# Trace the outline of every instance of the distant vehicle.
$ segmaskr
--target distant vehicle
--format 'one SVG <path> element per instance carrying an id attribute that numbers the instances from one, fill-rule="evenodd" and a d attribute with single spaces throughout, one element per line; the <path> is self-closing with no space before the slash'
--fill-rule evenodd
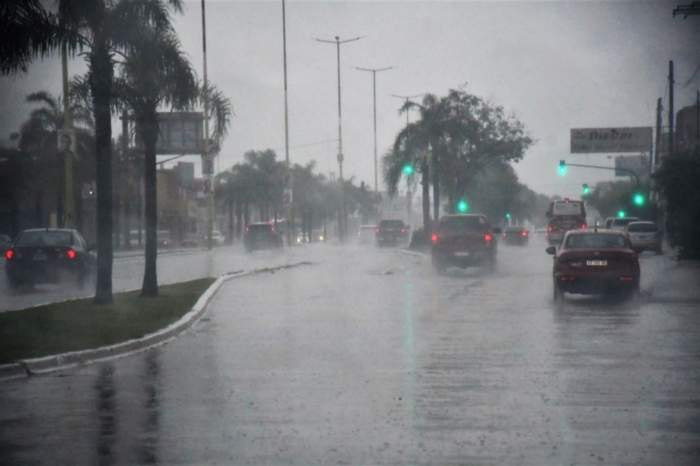
<path id="1" fill-rule="evenodd" d="M 191 234 L 187 234 L 183 239 L 181 243 L 180 243 L 182 247 L 197 247 L 201 245 L 200 241 L 197 236 L 198 235 Z"/>
<path id="2" fill-rule="evenodd" d="M 567 232 L 558 250 L 553 246 L 546 248 L 547 253 L 554 255 L 553 272 L 553 295 L 556 301 L 562 298 L 564 292 L 583 294 L 605 294 L 619 292 L 631 293 L 639 290 L 640 272 L 638 258 L 626 234 L 615 230 L 584 230 Z"/>
<path id="3" fill-rule="evenodd" d="M 167 248 L 172 246 L 172 242 L 171 238 L 170 231 L 166 230 L 157 230 L 156 234 L 157 236 L 157 243 L 159 247 Z"/>
<path id="4" fill-rule="evenodd" d="M 32 285 L 40 283 L 58 283 L 67 280 L 73 281 L 81 287 L 94 276 L 96 265 L 96 256 L 92 253 L 85 240 L 77 230 L 66 229 L 44 228 L 46 229 L 30 229 L 22 231 L 11 245 L 4 253 L 7 280 L 9 288 L 15 288 L 25 285 Z"/>
<path id="5" fill-rule="evenodd" d="M 551 202 L 546 214 L 549 220 L 547 228 L 547 238 L 550 244 L 559 244 L 567 231 L 586 228 L 586 213 L 584 203 L 580 201 L 565 199 Z"/>
<path id="6" fill-rule="evenodd" d="M 283 247 L 283 241 L 280 235 L 275 230 L 273 225 L 269 223 L 252 223 L 247 226 L 245 231 L 243 240 L 246 251 L 251 252 L 260 249 L 274 249 Z"/>
<path id="7" fill-rule="evenodd" d="M 312 241 L 317 242 L 322 242 L 326 241 L 326 238 L 323 229 L 316 229 L 312 230 Z"/>
<path id="8" fill-rule="evenodd" d="M 376 230 L 376 242 L 378 246 L 395 245 L 408 239 L 409 230 L 402 220 L 390 219 L 380 220 Z"/>
<path id="9" fill-rule="evenodd" d="M 658 254 L 662 254 L 662 233 L 655 222 L 649 221 L 635 221 L 627 224 L 626 231 L 630 240 L 633 249 L 638 252 L 641 252 L 645 250 L 650 250 L 654 251 Z"/>
<path id="10" fill-rule="evenodd" d="M 224 245 L 225 242 L 225 238 L 223 234 L 218 230 L 214 230 L 212 233 L 212 242 L 214 246 L 219 246 Z"/>
<path id="11" fill-rule="evenodd" d="M 624 232 L 628 224 L 640 220 L 636 217 L 617 217 L 613 218 L 608 229 Z"/>
<path id="12" fill-rule="evenodd" d="M 370 244 L 374 242 L 376 234 L 377 229 L 377 225 L 372 225 L 366 224 L 368 225 L 361 225 L 358 232 L 358 242 L 362 244 Z"/>
<path id="13" fill-rule="evenodd" d="M 431 251 L 432 264 L 439 273 L 449 266 L 455 266 L 464 268 L 470 265 L 486 265 L 490 267 L 495 266 L 497 249 L 496 235 L 500 233 L 500 229 L 491 227 L 486 216 L 478 214 L 469 214 L 465 215 L 447 215 L 440 218 L 437 228 L 431 237 L 432 246 Z"/>
<path id="14" fill-rule="evenodd" d="M 546 234 L 547 230 L 547 228 L 545 227 L 537 227 L 534 232 L 538 235 L 542 234 Z"/>
<path id="15" fill-rule="evenodd" d="M 529 230 L 528 230 L 522 226 L 509 226 L 504 229 L 503 234 L 503 238 L 505 243 L 511 245 L 527 245 L 529 241 Z"/>

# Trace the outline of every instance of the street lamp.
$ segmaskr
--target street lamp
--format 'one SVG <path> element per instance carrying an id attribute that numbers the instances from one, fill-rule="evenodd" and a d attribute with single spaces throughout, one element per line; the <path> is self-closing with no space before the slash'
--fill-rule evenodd
<path id="1" fill-rule="evenodd" d="M 345 204 L 343 178 L 343 161 L 342 138 L 342 115 L 341 92 L 340 56 L 340 45 L 362 39 L 360 36 L 344 40 L 340 40 L 340 36 L 335 36 L 334 40 L 314 39 L 317 41 L 323 43 L 335 44 L 337 53 L 337 89 L 338 111 L 338 153 L 337 157 L 339 166 L 339 181 L 341 204 L 341 214 L 339 220 L 339 233 L 340 241 L 343 242 L 345 238 Z"/>

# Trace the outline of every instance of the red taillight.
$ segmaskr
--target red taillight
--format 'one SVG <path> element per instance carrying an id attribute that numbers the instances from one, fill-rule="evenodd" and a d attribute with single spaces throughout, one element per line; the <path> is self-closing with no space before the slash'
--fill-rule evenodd
<path id="1" fill-rule="evenodd" d="M 12 260 L 15 256 L 15 251 L 12 249 L 7 249 L 5 252 L 4 256 L 7 261 Z"/>
<path id="2" fill-rule="evenodd" d="M 484 240 L 487 242 L 491 242 L 493 240 L 493 236 L 489 233 L 486 233 L 484 236 Z"/>
<path id="3" fill-rule="evenodd" d="M 526 237 L 528 236 L 529 232 L 527 230 L 523 230 L 521 233 L 521 236 Z"/>
<path id="4" fill-rule="evenodd" d="M 431 240 L 433 244 L 435 244 L 439 242 L 439 235 L 435 233 L 433 233 L 431 237 Z"/>
<path id="5" fill-rule="evenodd" d="M 585 230 L 586 228 L 587 230 L 587 224 L 582 224 L 580 228 Z"/>
<path id="6" fill-rule="evenodd" d="M 66 257 L 71 260 L 76 259 L 77 255 L 77 253 L 74 249 L 70 248 L 66 251 Z"/>

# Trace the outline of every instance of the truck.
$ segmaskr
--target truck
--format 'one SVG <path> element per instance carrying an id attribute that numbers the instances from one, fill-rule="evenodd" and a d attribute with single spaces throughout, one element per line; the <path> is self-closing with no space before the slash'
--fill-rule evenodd
<path id="1" fill-rule="evenodd" d="M 546 234 L 549 244 L 559 244 L 563 238 L 565 233 L 570 230 L 583 229 L 587 228 L 586 217 L 585 202 L 567 199 L 557 200 L 551 202 L 547 211 L 546 215 L 548 222 Z"/>

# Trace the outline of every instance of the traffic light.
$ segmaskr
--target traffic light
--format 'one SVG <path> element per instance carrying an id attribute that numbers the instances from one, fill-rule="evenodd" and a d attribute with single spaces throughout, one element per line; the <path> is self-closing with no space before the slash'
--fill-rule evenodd
<path id="1" fill-rule="evenodd" d="M 617 217 L 621 218 L 626 217 L 626 212 L 623 210 L 619 210 L 617 213 Z"/>
<path id="2" fill-rule="evenodd" d="M 559 176 L 565 176 L 567 173 L 568 168 L 565 160 L 561 160 L 559 161 L 558 172 Z"/>
<path id="3" fill-rule="evenodd" d="M 462 199 L 461 198 L 458 202 L 457 207 L 457 211 L 460 213 L 465 213 L 469 210 L 469 206 L 466 200 Z"/>
<path id="4" fill-rule="evenodd" d="M 510 212 L 506 212 L 505 217 L 507 220 L 511 220 L 512 216 L 511 216 Z"/>
<path id="5" fill-rule="evenodd" d="M 589 195 L 591 191 L 589 185 L 585 183 L 582 186 L 582 195 L 585 196 Z"/>
<path id="6" fill-rule="evenodd" d="M 414 167 L 410 164 L 405 164 L 403 167 L 402 171 L 404 175 L 409 176 L 413 175 L 414 173 Z"/>
<path id="7" fill-rule="evenodd" d="M 643 193 L 637 192 L 638 193 L 634 193 L 632 200 L 634 205 L 639 207 L 643 206 L 646 202 L 646 198 Z"/>

